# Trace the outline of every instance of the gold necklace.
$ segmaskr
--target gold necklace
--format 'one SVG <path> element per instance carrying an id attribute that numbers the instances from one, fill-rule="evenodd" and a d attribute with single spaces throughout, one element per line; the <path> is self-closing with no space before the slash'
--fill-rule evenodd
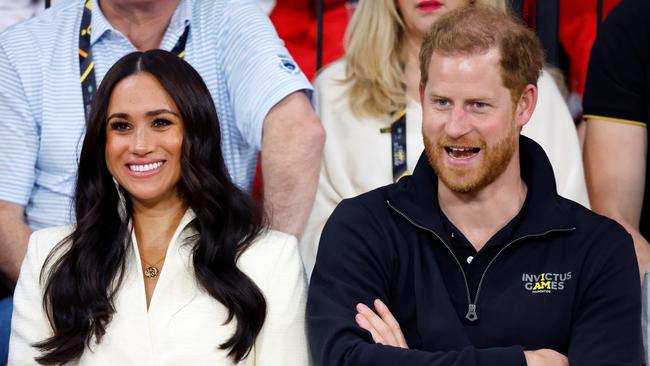
<path id="1" fill-rule="evenodd" d="M 166 255 L 156 261 L 153 265 L 149 264 L 145 260 L 143 256 L 142 259 L 143 263 L 147 266 L 143 271 L 144 276 L 150 279 L 155 277 L 159 274 L 160 270 L 157 266 L 160 263 L 165 259 Z"/>

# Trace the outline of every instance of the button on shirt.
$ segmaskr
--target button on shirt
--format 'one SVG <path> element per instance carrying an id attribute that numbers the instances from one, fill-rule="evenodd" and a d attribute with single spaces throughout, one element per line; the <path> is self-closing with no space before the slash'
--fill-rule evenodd
<path id="1" fill-rule="evenodd" d="M 475 301 L 477 290 L 482 277 L 487 269 L 486 277 L 485 281 L 489 280 L 490 272 L 495 270 L 494 266 L 499 264 L 494 262 L 489 270 L 488 266 L 502 249 L 515 238 L 513 236 L 524 215 L 528 200 L 526 199 L 523 207 L 515 217 L 490 238 L 478 252 L 461 231 L 440 211 L 440 216 L 444 230 L 445 240 L 449 245 L 465 273 L 472 301 Z M 456 278 L 459 269 L 454 261 L 447 261 L 448 271 L 443 271 L 443 273 L 453 273 L 453 276 L 446 276 L 445 280 L 449 289 L 454 287 L 455 291 L 450 291 L 454 297 L 454 301 L 463 305 L 455 307 L 466 312 L 467 297 L 465 289 L 460 289 L 451 282 L 452 277 Z M 465 313 L 459 314 L 459 319 L 465 319 Z"/>
<path id="2" fill-rule="evenodd" d="M 0 35 L 0 199 L 26 206 L 26 219 L 32 230 L 67 223 L 73 220 L 72 201 L 79 153 L 83 142 L 84 118 L 77 49 L 83 2 L 78 0 L 66 0 L 35 18 L 11 28 Z M 294 63 L 269 21 L 252 0 L 181 0 L 172 17 L 161 44 L 162 49 L 171 50 L 188 23 L 190 27 L 185 58 L 202 76 L 212 94 L 218 114 L 222 138 L 222 152 L 231 177 L 241 188 L 250 189 L 255 168 L 257 151 L 261 148 L 262 127 L 265 116 L 274 105 L 292 92 L 311 89 L 310 84 Z M 91 42 L 98 85 L 112 64 L 126 54 L 137 50 L 125 36 L 113 28 L 103 15 L 97 1 L 92 0 Z"/>

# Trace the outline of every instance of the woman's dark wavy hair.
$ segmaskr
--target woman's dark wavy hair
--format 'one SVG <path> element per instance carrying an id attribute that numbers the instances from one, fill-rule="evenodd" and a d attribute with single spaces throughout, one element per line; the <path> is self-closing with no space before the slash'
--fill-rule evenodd
<path id="1" fill-rule="evenodd" d="M 266 302 L 259 288 L 235 265 L 239 256 L 265 227 L 264 211 L 231 182 L 220 150 L 220 131 L 215 107 L 209 91 L 198 73 L 186 62 L 169 52 L 158 50 L 135 52 L 121 58 L 107 73 L 93 99 L 80 158 L 75 199 L 76 229 L 59 244 L 44 265 L 40 279 L 45 282 L 43 304 L 54 332 L 53 336 L 34 345 L 43 352 L 36 360 L 42 364 L 59 364 L 78 359 L 93 340 L 100 341 L 115 311 L 113 302 L 124 277 L 126 257 L 131 253 L 130 231 L 131 205 L 127 191 L 116 187 L 105 162 L 106 118 L 109 99 L 116 85 L 122 80 L 137 73 L 146 72 L 154 76 L 175 102 L 184 123 L 179 191 L 187 204 L 197 214 L 194 224 L 199 234 L 193 238 L 193 263 L 197 281 L 215 299 L 226 306 L 229 312 L 226 324 L 236 318 L 237 327 L 231 338 L 218 347 L 229 350 L 229 356 L 237 363 L 249 353 L 264 322 L 266 314 Z M 126 215 L 120 213 L 120 193 L 126 198 Z M 63 254 L 55 260 L 57 251 Z"/>

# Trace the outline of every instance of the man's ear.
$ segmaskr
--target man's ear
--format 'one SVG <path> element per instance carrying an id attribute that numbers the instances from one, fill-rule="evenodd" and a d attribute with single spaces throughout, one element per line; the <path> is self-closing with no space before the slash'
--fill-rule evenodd
<path id="1" fill-rule="evenodd" d="M 535 109 L 536 103 L 537 103 L 538 93 L 537 87 L 529 83 L 524 89 L 517 103 L 515 111 L 514 117 L 517 127 L 521 128 L 528 123 Z"/>

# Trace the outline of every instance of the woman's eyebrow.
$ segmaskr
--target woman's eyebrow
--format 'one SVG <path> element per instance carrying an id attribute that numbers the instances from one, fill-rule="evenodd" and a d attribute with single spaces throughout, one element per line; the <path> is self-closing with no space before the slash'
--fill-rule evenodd
<path id="1" fill-rule="evenodd" d="M 113 113 L 115 114 L 111 114 L 107 119 L 107 121 L 113 118 L 129 119 L 129 115 L 126 113 Z"/>
<path id="2" fill-rule="evenodd" d="M 170 110 L 166 109 L 159 109 L 151 111 L 150 111 L 146 113 L 146 116 L 150 117 L 168 113 L 173 115 L 177 117 L 181 117 L 178 114 Z"/>
<path id="3" fill-rule="evenodd" d="M 156 116 L 162 114 L 171 114 L 175 116 L 180 118 L 181 117 L 177 113 L 167 109 L 156 109 L 158 110 L 153 110 L 145 113 L 146 117 L 151 117 Z M 113 118 L 118 118 L 127 119 L 130 117 L 129 114 L 125 113 L 115 113 L 110 115 L 107 119 L 108 120 L 112 119 Z"/>

